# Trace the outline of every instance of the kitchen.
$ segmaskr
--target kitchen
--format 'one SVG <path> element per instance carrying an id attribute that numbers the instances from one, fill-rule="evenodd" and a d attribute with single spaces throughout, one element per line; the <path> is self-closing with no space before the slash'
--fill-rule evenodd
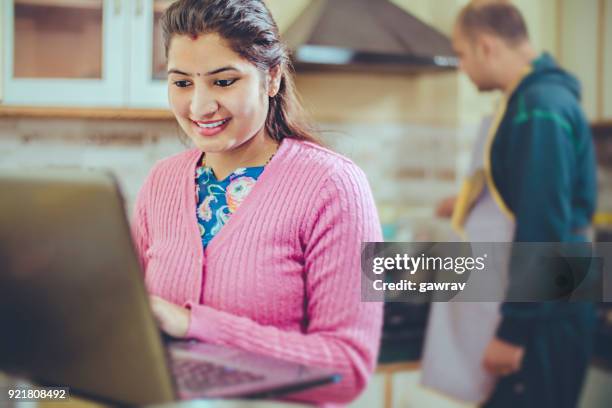
<path id="1" fill-rule="evenodd" d="M 167 108 L 164 59 L 158 25 L 154 25 L 168 1 L 16 0 L 4 1 L 0 16 L 4 59 L 0 95 L 0 167 L 32 166 L 109 168 L 117 175 L 130 210 L 145 176 L 156 161 L 184 149 L 178 125 Z M 351 158 L 365 171 L 374 193 L 386 241 L 444 241 L 451 235 L 449 222 L 435 217 L 434 208 L 439 201 L 457 191 L 469 161 L 471 148 L 481 117 L 493 111 L 497 95 L 479 95 L 471 83 L 448 64 L 406 64 L 371 67 L 358 64 L 337 67 L 305 61 L 296 65 L 297 89 L 329 146 Z M 547 0 L 538 2 L 514 1 L 526 17 L 533 44 L 552 53 L 565 67 L 579 76 L 584 88 L 584 108 L 593 126 L 597 146 L 599 189 L 598 209 L 595 221 L 600 239 L 606 240 L 612 228 L 612 129 L 612 1 Z M 418 406 L 437 398 L 416 386 L 416 371 L 390 371 L 382 368 L 357 406 L 383 406 L 383 399 L 390 406 Z M 449 37 L 457 11 L 467 2 L 460 0 L 394 0 L 421 31 L 424 24 Z M 292 1 L 271 0 L 267 2 L 283 33 L 302 32 L 314 24 L 307 17 L 319 13 L 308 0 Z M 401 309 L 386 321 L 401 335 L 388 337 L 383 344 L 402 344 L 409 337 L 418 345 L 420 331 L 404 331 Z M 596 406 L 597 398 L 604 398 L 601 383 L 612 382 L 609 375 L 596 370 L 585 392 L 585 407 Z M 369 27 L 362 16 L 349 21 L 358 29 Z M 438 55 L 433 43 L 424 40 L 410 47 L 422 46 Z M 415 313 L 416 326 L 422 325 L 424 317 Z M 332 2 L 314 2 L 321 8 Z M 610 325 L 601 329 L 610 335 Z M 320 27 L 313 34 L 325 32 Z"/>

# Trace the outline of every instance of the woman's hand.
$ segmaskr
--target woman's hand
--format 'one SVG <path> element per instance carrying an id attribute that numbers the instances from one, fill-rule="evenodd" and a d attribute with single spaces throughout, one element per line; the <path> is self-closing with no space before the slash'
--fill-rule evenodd
<path id="1" fill-rule="evenodd" d="M 178 306 L 163 299 L 157 296 L 151 295 L 150 300 L 151 305 L 154 316 L 158 324 L 162 331 L 171 336 L 177 338 L 184 338 L 186 335 L 189 327 L 191 311 L 182 307 Z"/>
<path id="2" fill-rule="evenodd" d="M 524 353 L 524 348 L 506 342 L 496 338 L 493 338 L 486 349 L 483 364 L 486 370 L 491 374 L 503 376 L 511 374 L 519 370 L 521 366 Z"/>

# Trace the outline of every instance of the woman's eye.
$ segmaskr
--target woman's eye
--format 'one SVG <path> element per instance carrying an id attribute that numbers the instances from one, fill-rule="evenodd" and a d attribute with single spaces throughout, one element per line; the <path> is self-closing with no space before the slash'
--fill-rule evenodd
<path id="1" fill-rule="evenodd" d="M 215 81 L 215 85 L 222 87 L 226 87 L 231 86 L 235 81 L 236 83 L 236 79 L 226 79 L 222 80 L 217 80 Z"/>
<path id="2" fill-rule="evenodd" d="M 183 88 L 189 86 L 190 82 L 186 80 L 181 80 L 177 81 L 174 81 L 174 85 L 178 87 Z"/>

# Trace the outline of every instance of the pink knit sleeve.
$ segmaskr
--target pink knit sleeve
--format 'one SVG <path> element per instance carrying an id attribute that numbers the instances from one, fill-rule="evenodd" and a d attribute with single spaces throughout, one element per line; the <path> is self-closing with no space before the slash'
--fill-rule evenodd
<path id="1" fill-rule="evenodd" d="M 139 192 L 136 199 L 131 222 L 131 232 L 134 245 L 143 273 L 146 273 L 147 263 L 146 253 L 149 246 L 149 239 L 148 234 L 146 208 L 148 197 L 149 182 L 147 180 Z"/>
<path id="2" fill-rule="evenodd" d="M 360 248 L 363 241 L 381 241 L 380 225 L 371 192 L 364 174 L 355 166 L 343 162 L 341 169 L 330 176 L 315 199 L 312 215 L 304 224 L 307 312 L 308 325 L 305 332 L 287 332 L 271 326 L 264 326 L 247 318 L 229 314 L 204 305 L 190 305 L 192 312 L 188 336 L 212 343 L 227 345 L 315 367 L 329 368 L 342 375 L 342 380 L 338 383 L 291 395 L 291 399 L 316 403 L 344 403 L 353 400 L 364 388 L 376 364 L 382 323 L 382 303 L 361 302 L 360 277 Z"/>

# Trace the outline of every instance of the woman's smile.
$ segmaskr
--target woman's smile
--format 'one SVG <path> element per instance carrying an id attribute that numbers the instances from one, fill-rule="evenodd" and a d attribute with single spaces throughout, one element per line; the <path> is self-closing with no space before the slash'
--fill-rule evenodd
<path id="1" fill-rule="evenodd" d="M 196 133 L 202 136 L 207 137 L 211 137 L 216 135 L 223 131 L 227 127 L 231 120 L 231 118 L 226 118 L 222 119 L 207 121 L 192 121 L 193 127 Z"/>

